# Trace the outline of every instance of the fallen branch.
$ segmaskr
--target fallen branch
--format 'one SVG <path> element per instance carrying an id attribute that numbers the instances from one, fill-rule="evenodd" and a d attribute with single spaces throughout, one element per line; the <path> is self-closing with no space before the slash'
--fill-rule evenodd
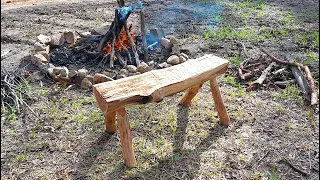
<path id="1" fill-rule="evenodd" d="M 262 73 L 260 77 L 252 84 L 247 88 L 247 91 L 250 91 L 258 88 L 258 86 L 260 86 L 265 80 L 267 76 L 270 73 L 271 69 L 277 64 L 274 62 L 272 62 Z"/>
<path id="2" fill-rule="evenodd" d="M 240 46 L 241 49 L 240 50 L 239 55 L 241 55 L 241 51 L 243 51 L 243 53 L 247 59 L 249 57 L 245 46 L 243 42 L 237 41 L 236 42 L 238 46 Z"/>
<path id="3" fill-rule="evenodd" d="M 304 171 L 299 169 L 299 168 L 296 167 L 292 164 L 285 158 L 281 159 L 278 163 L 283 163 L 287 165 L 295 171 L 303 175 L 304 176 L 310 176 L 310 174 L 306 172 L 304 172 Z"/>
<path id="4" fill-rule="evenodd" d="M 260 48 L 260 50 L 269 56 L 271 60 L 275 62 L 283 65 L 294 66 L 295 66 L 303 70 L 304 70 L 306 78 L 307 78 L 308 84 L 311 92 L 310 99 L 310 106 L 315 106 L 317 103 L 317 93 L 315 87 L 314 81 L 312 77 L 309 69 L 308 66 L 295 62 L 289 61 L 285 61 L 278 59 L 264 49 L 262 48 Z"/>
<path id="5" fill-rule="evenodd" d="M 308 83 L 305 77 L 298 67 L 294 66 L 290 66 L 291 71 L 296 80 L 297 83 L 300 89 L 305 96 L 308 102 L 309 100 L 309 103 L 311 99 L 310 98 L 311 94 L 310 89 L 308 85 Z M 287 55 L 286 57 L 285 55 L 285 60 L 288 61 Z"/>
<path id="6" fill-rule="evenodd" d="M 284 81 L 277 81 L 273 83 L 281 88 L 284 88 L 288 85 L 296 82 L 296 80 L 294 79 L 290 80 Z"/>

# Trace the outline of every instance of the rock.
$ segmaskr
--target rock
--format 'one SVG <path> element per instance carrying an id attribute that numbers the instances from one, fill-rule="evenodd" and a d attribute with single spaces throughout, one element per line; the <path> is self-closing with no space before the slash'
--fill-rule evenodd
<path id="1" fill-rule="evenodd" d="M 96 84 L 104 82 L 113 81 L 113 79 L 105 75 L 100 73 L 96 73 L 93 78 L 93 84 Z"/>
<path id="2" fill-rule="evenodd" d="M 69 73 L 69 77 L 72 78 L 77 75 L 77 71 L 73 70 L 70 70 Z"/>
<path id="3" fill-rule="evenodd" d="M 162 37 L 160 41 L 162 46 L 166 49 L 168 49 L 172 47 L 172 44 L 171 44 L 169 39 L 163 38 Z"/>
<path id="4" fill-rule="evenodd" d="M 41 54 L 42 55 L 48 60 L 50 60 L 49 55 L 50 54 L 45 51 L 40 51 L 38 52 L 37 53 L 37 54 Z"/>
<path id="5" fill-rule="evenodd" d="M 77 72 L 78 76 L 81 78 L 83 78 L 87 76 L 88 74 L 88 70 L 84 69 L 79 69 Z"/>
<path id="6" fill-rule="evenodd" d="M 154 66 L 155 64 L 155 62 L 153 61 L 149 61 L 147 64 L 150 66 Z"/>
<path id="7" fill-rule="evenodd" d="M 35 51 L 42 51 L 46 50 L 46 45 L 39 42 L 36 42 L 34 45 Z"/>
<path id="8" fill-rule="evenodd" d="M 180 53 L 180 56 L 183 56 L 186 60 L 189 59 L 188 55 L 184 53 Z"/>
<path id="9" fill-rule="evenodd" d="M 49 44 L 51 41 L 51 37 L 50 36 L 46 36 L 41 34 L 38 36 L 37 35 L 38 40 L 42 43 L 45 44 Z"/>
<path id="10" fill-rule="evenodd" d="M 63 67 L 55 67 L 53 69 L 52 68 L 53 74 L 58 75 L 60 74 L 60 72 Z"/>
<path id="11" fill-rule="evenodd" d="M 153 28 L 155 29 L 150 29 L 150 34 L 154 36 L 153 37 L 157 39 L 158 40 L 164 37 L 165 35 L 164 30 L 160 28 Z"/>
<path id="12" fill-rule="evenodd" d="M 140 63 L 140 64 L 138 68 L 138 72 L 143 73 L 150 71 L 152 69 L 144 62 Z"/>
<path id="13" fill-rule="evenodd" d="M 101 27 L 98 27 L 94 29 L 88 30 L 94 35 L 105 35 L 109 29 L 110 25 L 105 25 Z"/>
<path id="14" fill-rule="evenodd" d="M 140 75 L 142 73 L 138 72 L 134 72 L 136 73 L 129 73 L 129 76 Z"/>
<path id="15" fill-rule="evenodd" d="M 79 36 L 86 38 L 90 37 L 91 36 L 92 36 L 91 32 L 84 32 L 79 34 L 81 35 Z"/>
<path id="16" fill-rule="evenodd" d="M 168 62 L 164 62 L 157 65 L 157 67 L 161 69 L 164 68 L 166 68 L 168 64 L 166 63 Z"/>
<path id="17" fill-rule="evenodd" d="M 63 34 L 56 34 L 51 36 L 51 40 L 49 45 L 55 46 L 59 46 L 63 45 L 65 41 L 64 36 Z"/>
<path id="18" fill-rule="evenodd" d="M 178 41 L 174 36 L 170 38 L 170 43 L 173 45 L 178 45 Z"/>
<path id="19" fill-rule="evenodd" d="M 167 59 L 167 63 L 170 64 L 174 65 L 179 64 L 180 61 L 178 56 L 177 55 L 173 55 L 171 56 Z"/>
<path id="20" fill-rule="evenodd" d="M 119 71 L 119 75 L 123 75 L 128 76 L 129 72 L 127 69 L 122 69 Z"/>
<path id="21" fill-rule="evenodd" d="M 38 66 L 40 62 L 41 63 L 49 63 L 48 59 L 46 57 L 39 53 L 35 53 L 37 54 L 33 54 L 31 57 L 31 62 L 36 65 Z"/>
<path id="22" fill-rule="evenodd" d="M 72 44 L 74 44 L 75 40 L 75 36 L 73 32 L 72 31 L 68 31 L 63 33 L 64 35 L 64 39 L 65 39 L 67 43 Z"/>
<path id="23" fill-rule="evenodd" d="M 118 79 L 126 78 L 127 76 L 123 74 L 119 74 L 115 77 Z"/>
<path id="24" fill-rule="evenodd" d="M 111 72 L 109 71 L 105 71 L 105 70 L 100 73 L 102 74 L 110 77 L 111 76 Z"/>
<path id="25" fill-rule="evenodd" d="M 126 67 L 129 72 L 132 73 L 136 73 L 137 71 L 137 67 L 133 65 L 127 65 L 127 67 Z"/>
<path id="26" fill-rule="evenodd" d="M 92 83 L 86 78 L 84 78 L 81 82 L 81 88 L 84 89 L 88 89 L 92 87 Z"/>
<path id="27" fill-rule="evenodd" d="M 95 78 L 91 75 L 87 75 L 86 77 L 93 85 L 93 78 Z"/>
<path id="28" fill-rule="evenodd" d="M 69 69 L 68 71 L 67 67 L 64 67 L 64 65 L 60 71 L 60 76 L 64 77 L 68 77 L 69 73 Z"/>
<path id="29" fill-rule="evenodd" d="M 180 49 L 178 45 L 176 44 L 175 43 L 172 47 L 172 53 L 176 55 L 180 54 Z"/>
<path id="30" fill-rule="evenodd" d="M 183 56 L 179 56 L 179 63 L 182 63 L 186 61 L 186 58 Z"/>

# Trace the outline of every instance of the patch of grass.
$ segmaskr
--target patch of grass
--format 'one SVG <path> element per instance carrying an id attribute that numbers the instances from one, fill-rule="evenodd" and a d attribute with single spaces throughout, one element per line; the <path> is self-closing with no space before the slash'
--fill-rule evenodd
<path id="1" fill-rule="evenodd" d="M 293 128 L 292 127 L 296 124 L 292 121 L 291 121 L 287 123 L 285 127 L 287 129 Z"/>
<path id="2" fill-rule="evenodd" d="M 16 157 L 16 159 L 18 162 L 23 162 L 27 161 L 27 156 L 23 154 L 19 155 Z"/>
<path id="3" fill-rule="evenodd" d="M 260 11 L 257 16 L 257 17 L 261 19 L 261 18 L 265 16 L 265 13 L 262 11 Z"/>
<path id="4" fill-rule="evenodd" d="M 227 83 L 235 87 L 240 88 L 241 85 L 240 84 L 237 80 L 237 78 L 233 77 L 228 74 L 227 76 L 219 78 L 221 79 L 221 82 Z"/>
<path id="5" fill-rule="evenodd" d="M 276 174 L 276 164 L 273 164 L 273 165 L 269 178 L 269 180 L 280 180 L 281 178 L 281 176 Z"/>
<path id="6" fill-rule="evenodd" d="M 307 55 L 306 59 L 303 63 L 306 65 L 311 65 L 320 60 L 318 58 L 316 54 L 316 53 L 313 52 L 309 50 L 308 49 L 306 53 Z"/>

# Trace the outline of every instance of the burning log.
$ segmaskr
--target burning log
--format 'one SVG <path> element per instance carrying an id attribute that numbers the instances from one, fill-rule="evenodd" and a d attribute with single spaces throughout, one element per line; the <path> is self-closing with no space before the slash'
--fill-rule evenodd
<path id="1" fill-rule="evenodd" d="M 130 51 L 122 44 L 121 45 L 121 46 L 127 55 L 128 59 L 129 62 L 132 63 Z M 127 65 L 127 60 L 125 64 Z"/>
<path id="2" fill-rule="evenodd" d="M 122 67 L 125 67 L 127 63 L 126 63 L 124 59 L 119 52 L 115 52 L 115 55 L 117 59 Z"/>
<path id="3" fill-rule="evenodd" d="M 310 99 L 311 102 L 310 103 L 311 106 L 315 106 L 317 103 L 317 93 L 315 87 L 314 81 L 312 77 L 309 69 L 308 66 L 296 62 L 290 61 L 285 61 L 278 59 L 264 49 L 262 48 L 260 48 L 260 50 L 269 56 L 271 60 L 277 63 L 284 65 L 290 66 L 294 66 L 299 68 L 303 70 L 304 70 L 306 78 L 308 82 L 308 86 L 309 86 L 311 92 Z"/>
<path id="4" fill-rule="evenodd" d="M 132 38 L 132 37 L 129 32 L 127 25 L 125 23 L 124 27 L 126 32 L 126 34 L 128 37 L 130 41 L 132 46 L 132 50 L 135 56 L 136 64 L 138 68 L 140 64 L 139 55 L 138 55 L 136 46 Z"/>
<path id="5" fill-rule="evenodd" d="M 117 28 L 121 30 L 125 25 L 126 27 L 126 22 L 128 18 L 132 12 L 133 11 L 133 7 L 131 6 L 127 7 L 124 7 L 120 8 L 120 11 L 116 10 L 117 12 L 115 18 L 106 34 L 105 34 L 98 47 L 98 51 L 101 52 L 108 41 L 111 41 L 109 40 L 114 37 L 112 36 L 117 33 L 115 31 Z"/>

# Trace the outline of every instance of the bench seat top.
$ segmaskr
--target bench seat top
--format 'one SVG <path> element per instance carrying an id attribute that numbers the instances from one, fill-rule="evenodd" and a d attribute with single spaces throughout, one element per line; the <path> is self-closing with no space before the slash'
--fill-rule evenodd
<path id="1" fill-rule="evenodd" d="M 104 113 L 111 112 L 128 105 L 137 104 L 144 104 L 150 102 L 156 102 L 160 101 L 165 97 L 182 91 L 193 86 L 200 84 L 225 72 L 228 67 L 228 61 L 219 57 L 209 54 L 196 59 L 191 59 L 183 63 L 163 69 L 153 70 L 142 74 L 124 78 L 118 80 L 101 83 L 93 85 L 93 90 L 98 106 Z"/>

